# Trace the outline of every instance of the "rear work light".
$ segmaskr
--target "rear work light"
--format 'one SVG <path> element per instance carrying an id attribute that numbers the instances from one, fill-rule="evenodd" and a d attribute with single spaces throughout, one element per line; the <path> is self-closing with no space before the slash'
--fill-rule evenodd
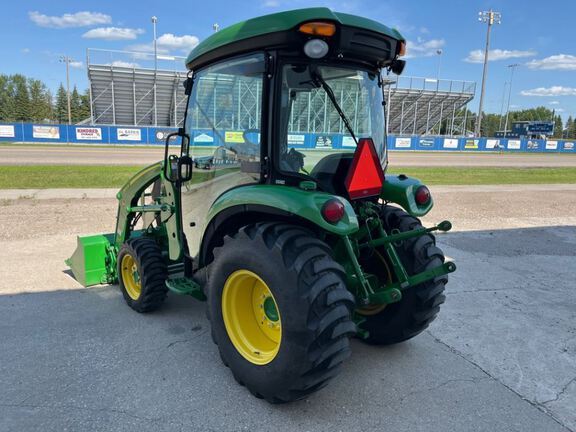
<path id="1" fill-rule="evenodd" d="M 354 154 L 354 157 L 345 180 L 345 186 L 351 200 L 379 195 L 381 191 L 384 181 L 384 175 L 380 161 L 371 138 L 361 138 L 358 142 L 358 146 Z"/>
<path id="2" fill-rule="evenodd" d="M 334 35 L 336 31 L 336 27 L 335 24 L 324 22 L 309 22 L 301 25 L 298 30 L 302 33 L 308 34 L 313 36 L 330 37 Z"/>
<path id="3" fill-rule="evenodd" d="M 430 190 L 425 186 L 421 186 L 416 189 L 415 194 L 415 200 L 418 205 L 424 205 L 429 203 L 431 196 Z"/>
<path id="4" fill-rule="evenodd" d="M 326 221 L 332 224 L 335 224 L 340 221 L 343 217 L 345 213 L 345 208 L 343 204 L 340 200 L 334 198 L 329 200 L 325 202 L 321 210 L 321 214 Z"/>

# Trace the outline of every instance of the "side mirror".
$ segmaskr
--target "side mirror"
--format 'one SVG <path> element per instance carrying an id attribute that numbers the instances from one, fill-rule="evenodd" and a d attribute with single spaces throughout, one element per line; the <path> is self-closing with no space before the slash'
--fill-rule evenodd
<path id="1" fill-rule="evenodd" d="M 192 77 L 188 77 L 183 83 L 183 86 L 185 90 L 185 95 L 189 96 L 191 94 L 193 81 Z"/>
<path id="2" fill-rule="evenodd" d="M 187 155 L 185 155 L 178 158 L 177 168 L 178 166 L 178 181 L 182 183 L 186 182 L 191 180 L 192 176 L 193 168 L 193 161 L 191 157 Z"/>
<path id="3" fill-rule="evenodd" d="M 394 74 L 399 75 L 401 75 L 405 67 L 406 63 L 406 61 L 397 59 L 392 62 L 391 66 L 391 70 Z"/>

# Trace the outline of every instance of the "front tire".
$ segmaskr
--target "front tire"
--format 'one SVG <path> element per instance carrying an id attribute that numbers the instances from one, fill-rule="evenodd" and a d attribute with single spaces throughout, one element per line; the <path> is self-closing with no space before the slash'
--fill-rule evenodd
<path id="1" fill-rule="evenodd" d="M 444 275 L 402 291 L 402 299 L 397 303 L 393 303 L 379 309 L 357 310 L 358 315 L 363 315 L 364 321 L 360 326 L 369 332 L 369 336 L 365 341 L 370 344 L 383 345 L 398 343 L 412 338 L 424 331 L 436 317 L 445 298 L 444 292 L 448 277 Z M 443 252 L 436 246 L 434 235 L 426 234 L 418 237 L 402 241 L 395 249 L 408 274 L 412 275 L 442 265 L 445 259 Z M 384 229 L 389 233 L 395 230 L 402 232 L 423 228 L 419 220 L 411 216 L 401 209 L 387 205 L 382 211 L 380 216 Z M 360 263 L 366 271 L 375 274 L 384 282 L 389 281 L 390 273 L 382 259 L 386 254 L 383 248 L 377 248 L 375 253 L 369 253 L 360 257 Z"/>
<path id="2" fill-rule="evenodd" d="M 120 288 L 127 304 L 136 311 L 142 313 L 154 311 L 160 307 L 166 298 L 167 292 L 166 282 L 167 276 L 167 266 L 159 247 L 153 239 L 145 237 L 139 237 L 126 241 L 119 250 L 117 261 L 117 269 Z"/>
<path id="3" fill-rule="evenodd" d="M 234 237 L 227 237 L 222 247 L 215 250 L 215 259 L 211 265 L 207 288 L 209 317 L 212 325 L 212 335 L 225 365 L 229 367 L 237 381 L 248 388 L 251 393 L 272 403 L 281 403 L 300 399 L 325 386 L 339 371 L 341 364 L 350 355 L 349 338 L 356 330 L 351 318 L 351 312 L 354 306 L 354 298 L 345 288 L 343 268 L 332 259 L 330 248 L 301 227 L 275 223 L 263 223 L 242 228 Z"/>

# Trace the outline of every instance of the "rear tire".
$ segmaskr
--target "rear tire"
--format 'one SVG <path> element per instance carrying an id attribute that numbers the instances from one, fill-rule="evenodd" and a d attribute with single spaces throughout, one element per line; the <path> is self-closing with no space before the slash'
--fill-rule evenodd
<path id="1" fill-rule="evenodd" d="M 153 239 L 145 237 L 130 239 L 122 245 L 117 258 L 119 285 L 126 302 L 131 308 L 140 313 L 150 312 L 159 308 L 165 300 L 168 290 L 165 283 L 167 278 L 167 266 L 159 247 Z"/>
<path id="2" fill-rule="evenodd" d="M 387 305 L 378 313 L 364 313 L 357 311 L 365 320 L 360 327 L 368 331 L 370 336 L 364 341 L 371 344 L 382 345 L 398 343 L 409 339 L 424 331 L 436 317 L 445 298 L 443 293 L 449 277 L 444 275 L 402 291 L 402 298 L 400 302 Z M 402 241 L 396 248 L 397 253 L 408 274 L 412 275 L 442 265 L 445 259 L 443 252 L 435 244 L 435 237 L 429 233 L 422 236 Z M 398 208 L 390 206 L 385 206 L 380 215 L 385 230 L 389 233 L 393 230 L 403 232 L 422 228 L 420 221 Z M 385 280 L 388 276 L 388 272 L 377 254 L 368 254 L 360 257 L 360 263 L 367 272 L 375 274 L 380 278 Z M 377 248 L 381 256 L 387 256 L 383 248 Z"/>
<path id="3" fill-rule="evenodd" d="M 302 227 L 276 223 L 263 223 L 242 228 L 234 237 L 226 237 L 223 246 L 214 251 L 215 259 L 211 265 L 207 288 L 209 316 L 211 320 L 213 341 L 217 344 L 223 363 L 231 369 L 235 379 L 255 396 L 273 403 L 283 403 L 303 398 L 325 386 L 339 371 L 341 364 L 349 355 L 349 337 L 357 330 L 350 317 L 355 300 L 345 287 L 343 268 L 332 259 L 330 248 Z M 278 315 L 271 314 L 267 319 L 262 311 L 273 302 Z M 257 328 L 268 335 L 267 339 L 257 332 Z M 267 288 L 269 295 L 261 295 Z"/>

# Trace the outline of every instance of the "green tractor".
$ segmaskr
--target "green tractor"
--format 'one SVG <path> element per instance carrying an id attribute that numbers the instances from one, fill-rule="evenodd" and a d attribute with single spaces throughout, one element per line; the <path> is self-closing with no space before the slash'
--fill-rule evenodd
<path id="1" fill-rule="evenodd" d="M 86 286 L 117 282 L 128 305 L 137 312 L 152 312 L 161 306 L 169 291 L 207 301 L 207 312 L 222 361 L 230 369 L 235 379 L 254 395 L 276 404 L 300 399 L 325 386 L 350 354 L 349 338 L 353 336 L 376 346 L 406 341 L 423 331 L 435 318 L 443 301 L 447 275 L 456 268 L 436 245 L 433 230 L 449 231 L 449 221 L 427 229 L 418 220 L 434 206 L 429 189 L 415 178 L 387 173 L 386 127 L 384 89 L 386 73 L 402 73 L 405 40 L 397 31 L 371 20 L 319 7 L 274 14 L 242 22 L 217 32 L 195 47 L 185 61 L 190 72 L 184 86 L 188 101 L 184 126 L 175 133 L 180 145 L 176 149 L 167 137 L 164 160 L 139 171 L 117 194 L 119 202 L 115 233 L 78 238 L 78 248 L 67 262 L 79 282 Z M 341 137 L 318 140 L 315 147 L 303 142 L 308 136 L 297 131 L 316 131 L 321 125 Z M 199 143 L 209 134 L 217 151 L 210 155 Z"/>

